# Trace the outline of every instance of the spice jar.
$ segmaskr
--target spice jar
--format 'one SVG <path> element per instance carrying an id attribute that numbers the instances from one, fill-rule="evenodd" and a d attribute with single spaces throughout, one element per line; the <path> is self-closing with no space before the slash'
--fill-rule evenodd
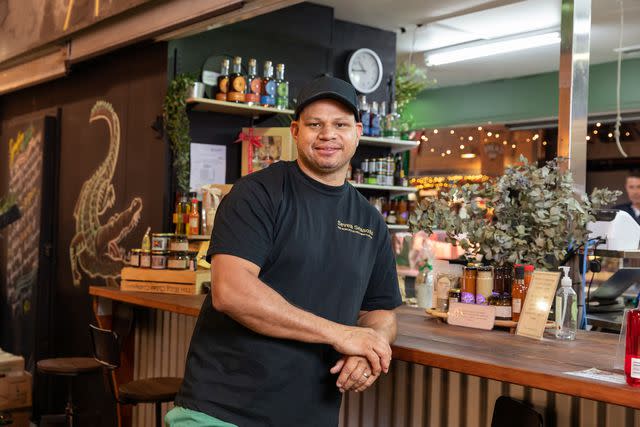
<path id="1" fill-rule="evenodd" d="M 150 268 L 151 266 L 151 251 L 149 250 L 141 250 L 140 255 L 140 259 L 139 266 L 142 268 Z"/>
<path id="2" fill-rule="evenodd" d="M 170 240 L 173 235 L 172 233 L 153 233 L 151 241 L 151 249 L 155 251 L 164 251 L 169 249 L 169 244 Z"/>
<path id="3" fill-rule="evenodd" d="M 155 250 L 151 252 L 151 269 L 166 269 L 169 255 L 169 251 L 155 251 Z"/>
<path id="4" fill-rule="evenodd" d="M 185 252 L 171 252 L 168 258 L 167 265 L 168 269 L 177 270 L 186 270 L 189 266 L 189 255 Z"/>
<path id="5" fill-rule="evenodd" d="M 140 267 L 140 261 L 141 249 L 131 249 L 130 252 L 129 261 L 129 265 L 133 267 Z"/>
<path id="6" fill-rule="evenodd" d="M 477 269 L 476 286 L 476 296 L 475 300 L 476 304 L 483 305 L 488 305 L 488 300 L 491 295 L 493 287 L 493 273 L 491 267 L 480 267 Z"/>
<path id="7" fill-rule="evenodd" d="M 461 292 L 460 299 L 462 303 L 473 304 L 475 303 L 476 286 L 477 272 L 478 272 L 476 267 L 465 267 L 463 276 Z"/>
<path id="8" fill-rule="evenodd" d="M 448 296 L 448 300 L 449 308 L 451 307 L 452 303 L 457 302 L 461 302 L 461 290 L 459 289 L 450 289 Z"/>
<path id="9" fill-rule="evenodd" d="M 189 243 L 188 239 L 186 235 L 175 235 L 171 237 L 169 245 L 169 250 L 173 252 L 184 252 L 188 251 L 189 247 Z"/>

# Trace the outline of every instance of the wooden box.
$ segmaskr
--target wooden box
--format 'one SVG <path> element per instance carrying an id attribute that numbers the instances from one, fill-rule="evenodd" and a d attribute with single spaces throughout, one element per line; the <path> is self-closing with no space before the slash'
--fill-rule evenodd
<path id="1" fill-rule="evenodd" d="M 32 377 L 28 372 L 23 371 L 15 375 L 11 375 L 0 378 L 0 410 L 23 408 L 31 407 L 32 399 Z"/>
<path id="2" fill-rule="evenodd" d="M 182 270 L 158 270 L 142 268 L 126 267 L 121 270 L 121 283 L 120 287 L 122 291 L 129 291 L 172 294 L 187 295 L 192 295 L 205 293 L 202 285 L 206 282 L 210 282 L 210 271 L 205 269 L 200 269 L 196 271 Z"/>

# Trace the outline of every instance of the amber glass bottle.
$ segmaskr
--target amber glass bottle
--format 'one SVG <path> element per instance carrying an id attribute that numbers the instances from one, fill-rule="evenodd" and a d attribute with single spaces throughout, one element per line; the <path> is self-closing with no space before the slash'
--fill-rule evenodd
<path id="1" fill-rule="evenodd" d="M 227 94 L 229 86 L 228 87 L 229 81 L 229 69 L 230 63 L 229 59 L 223 59 L 221 67 L 221 72 L 217 80 L 217 92 L 215 96 L 215 100 L 226 101 L 227 99 Z"/>
<path id="2" fill-rule="evenodd" d="M 227 94 L 227 101 L 240 103 L 245 102 L 246 81 L 246 77 L 242 73 L 242 57 L 235 57 L 233 61 L 233 65 L 232 72 L 229 76 L 229 90 Z"/>
<path id="3" fill-rule="evenodd" d="M 512 303 L 512 321 L 519 321 L 521 311 L 524 304 L 527 289 L 526 288 L 524 279 L 525 275 L 525 268 L 522 264 L 515 267 L 515 277 L 512 283 L 511 293 Z"/>

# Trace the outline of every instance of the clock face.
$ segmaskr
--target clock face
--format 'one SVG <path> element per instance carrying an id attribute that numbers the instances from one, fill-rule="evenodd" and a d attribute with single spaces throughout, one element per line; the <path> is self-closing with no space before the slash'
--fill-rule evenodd
<path id="1" fill-rule="evenodd" d="M 369 49 L 359 49 L 352 54 L 348 62 L 348 74 L 351 84 L 355 87 L 358 92 L 365 93 L 370 93 L 376 90 L 381 83 L 383 71 L 382 64 L 378 55 L 373 51 Z"/>

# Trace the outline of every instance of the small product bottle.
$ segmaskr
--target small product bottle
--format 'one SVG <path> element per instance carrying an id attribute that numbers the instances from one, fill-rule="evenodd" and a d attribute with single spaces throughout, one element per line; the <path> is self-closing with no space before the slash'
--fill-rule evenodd
<path id="1" fill-rule="evenodd" d="M 394 162 L 393 185 L 398 186 L 402 186 L 402 179 L 403 165 L 402 156 L 398 153 L 395 157 Z"/>
<path id="2" fill-rule="evenodd" d="M 359 108 L 360 118 L 363 128 L 362 136 L 370 136 L 370 113 L 369 106 L 367 103 L 365 95 L 359 95 Z"/>
<path id="3" fill-rule="evenodd" d="M 526 295 L 526 290 L 524 278 L 525 276 L 525 267 L 522 265 L 517 265 L 515 268 L 515 277 L 512 284 L 511 299 L 512 297 L 512 321 L 519 321 L 521 311 L 524 304 L 525 299 Z"/>
<path id="4" fill-rule="evenodd" d="M 491 295 L 493 287 L 493 273 L 491 267 L 479 267 L 476 280 L 476 299 L 475 297 L 476 304 L 483 305 L 488 305 L 488 300 Z"/>
<path id="5" fill-rule="evenodd" d="M 181 196 L 176 206 L 176 219 L 175 234 L 186 234 L 186 229 L 185 218 L 184 214 L 186 210 L 186 197 Z"/>
<path id="6" fill-rule="evenodd" d="M 262 106 L 267 107 L 275 107 L 276 82 L 273 76 L 273 67 L 271 61 L 265 61 L 263 70 L 262 89 L 261 98 L 260 102 Z"/>
<path id="7" fill-rule="evenodd" d="M 567 340 L 575 340 L 577 329 L 577 295 L 572 288 L 572 282 L 569 276 L 569 271 L 570 267 L 566 266 L 561 267 L 564 271 L 564 276 L 561 281 L 561 285 L 556 294 L 555 307 L 555 319 L 557 327 L 556 334 L 556 339 Z"/>
<path id="8" fill-rule="evenodd" d="M 373 101 L 371 106 L 370 117 L 370 124 L 369 135 L 373 137 L 380 137 L 380 124 L 379 105 L 377 101 Z"/>
<path id="9" fill-rule="evenodd" d="M 229 59 L 223 59 L 221 67 L 221 72 L 217 80 L 217 92 L 215 96 L 215 100 L 225 101 L 227 100 L 227 96 L 229 85 L 228 87 L 229 79 L 229 69 L 230 63 Z"/>
<path id="10" fill-rule="evenodd" d="M 475 304 L 476 284 L 477 272 L 477 268 L 472 266 L 464 267 L 464 272 L 462 280 L 461 295 L 461 302 L 468 304 Z"/>
<path id="11" fill-rule="evenodd" d="M 281 109 L 287 109 L 289 105 L 289 82 L 284 79 L 285 65 L 283 64 L 278 64 L 276 71 L 276 108 Z"/>
<path id="12" fill-rule="evenodd" d="M 449 305 L 449 292 L 452 288 L 452 282 L 450 276 L 447 274 L 439 274 L 436 281 L 435 285 L 436 301 L 436 307 L 438 311 L 443 312 L 447 312 Z"/>
<path id="13" fill-rule="evenodd" d="M 191 205 L 189 217 L 189 235 L 198 235 L 200 231 L 200 219 L 198 201 L 196 197 L 191 200 Z"/>
<path id="14" fill-rule="evenodd" d="M 399 121 L 400 117 L 397 111 L 397 101 L 394 101 L 391 105 L 389 113 L 385 116 L 384 121 L 383 132 L 383 136 L 387 137 L 396 138 L 400 137 Z"/>
<path id="15" fill-rule="evenodd" d="M 366 159 L 366 158 L 362 161 L 361 165 L 361 169 L 363 173 L 363 183 L 368 183 L 369 175 L 369 159 Z"/>
<path id="16" fill-rule="evenodd" d="M 258 105 L 260 102 L 260 97 L 262 90 L 262 80 L 257 74 L 257 62 L 255 58 L 250 58 L 248 64 L 247 87 L 245 98 L 245 102 L 249 105 Z"/>
<path id="17" fill-rule="evenodd" d="M 141 250 L 151 250 L 150 234 L 150 228 L 152 227 L 148 227 L 143 237 L 141 245 Z"/>
<path id="18" fill-rule="evenodd" d="M 415 281 L 415 292 L 418 306 L 427 309 L 432 308 L 433 292 L 434 289 L 432 269 L 431 265 L 428 263 L 419 268 L 419 272 Z"/>
<path id="19" fill-rule="evenodd" d="M 369 184 L 377 184 L 378 174 L 378 164 L 377 159 L 373 158 L 369 160 L 369 173 L 368 178 L 366 183 Z"/>
<path id="20" fill-rule="evenodd" d="M 636 387 L 640 387 L 640 309 L 636 309 L 628 310 L 625 316 L 626 328 L 625 339 L 626 343 L 625 350 L 625 356 L 624 369 L 626 377 L 626 382 L 630 385 Z"/>
<path id="21" fill-rule="evenodd" d="M 242 73 L 242 57 L 234 57 L 233 63 L 232 72 L 229 77 L 229 89 L 227 95 L 227 101 L 239 103 L 245 102 L 246 82 L 246 77 Z"/>

